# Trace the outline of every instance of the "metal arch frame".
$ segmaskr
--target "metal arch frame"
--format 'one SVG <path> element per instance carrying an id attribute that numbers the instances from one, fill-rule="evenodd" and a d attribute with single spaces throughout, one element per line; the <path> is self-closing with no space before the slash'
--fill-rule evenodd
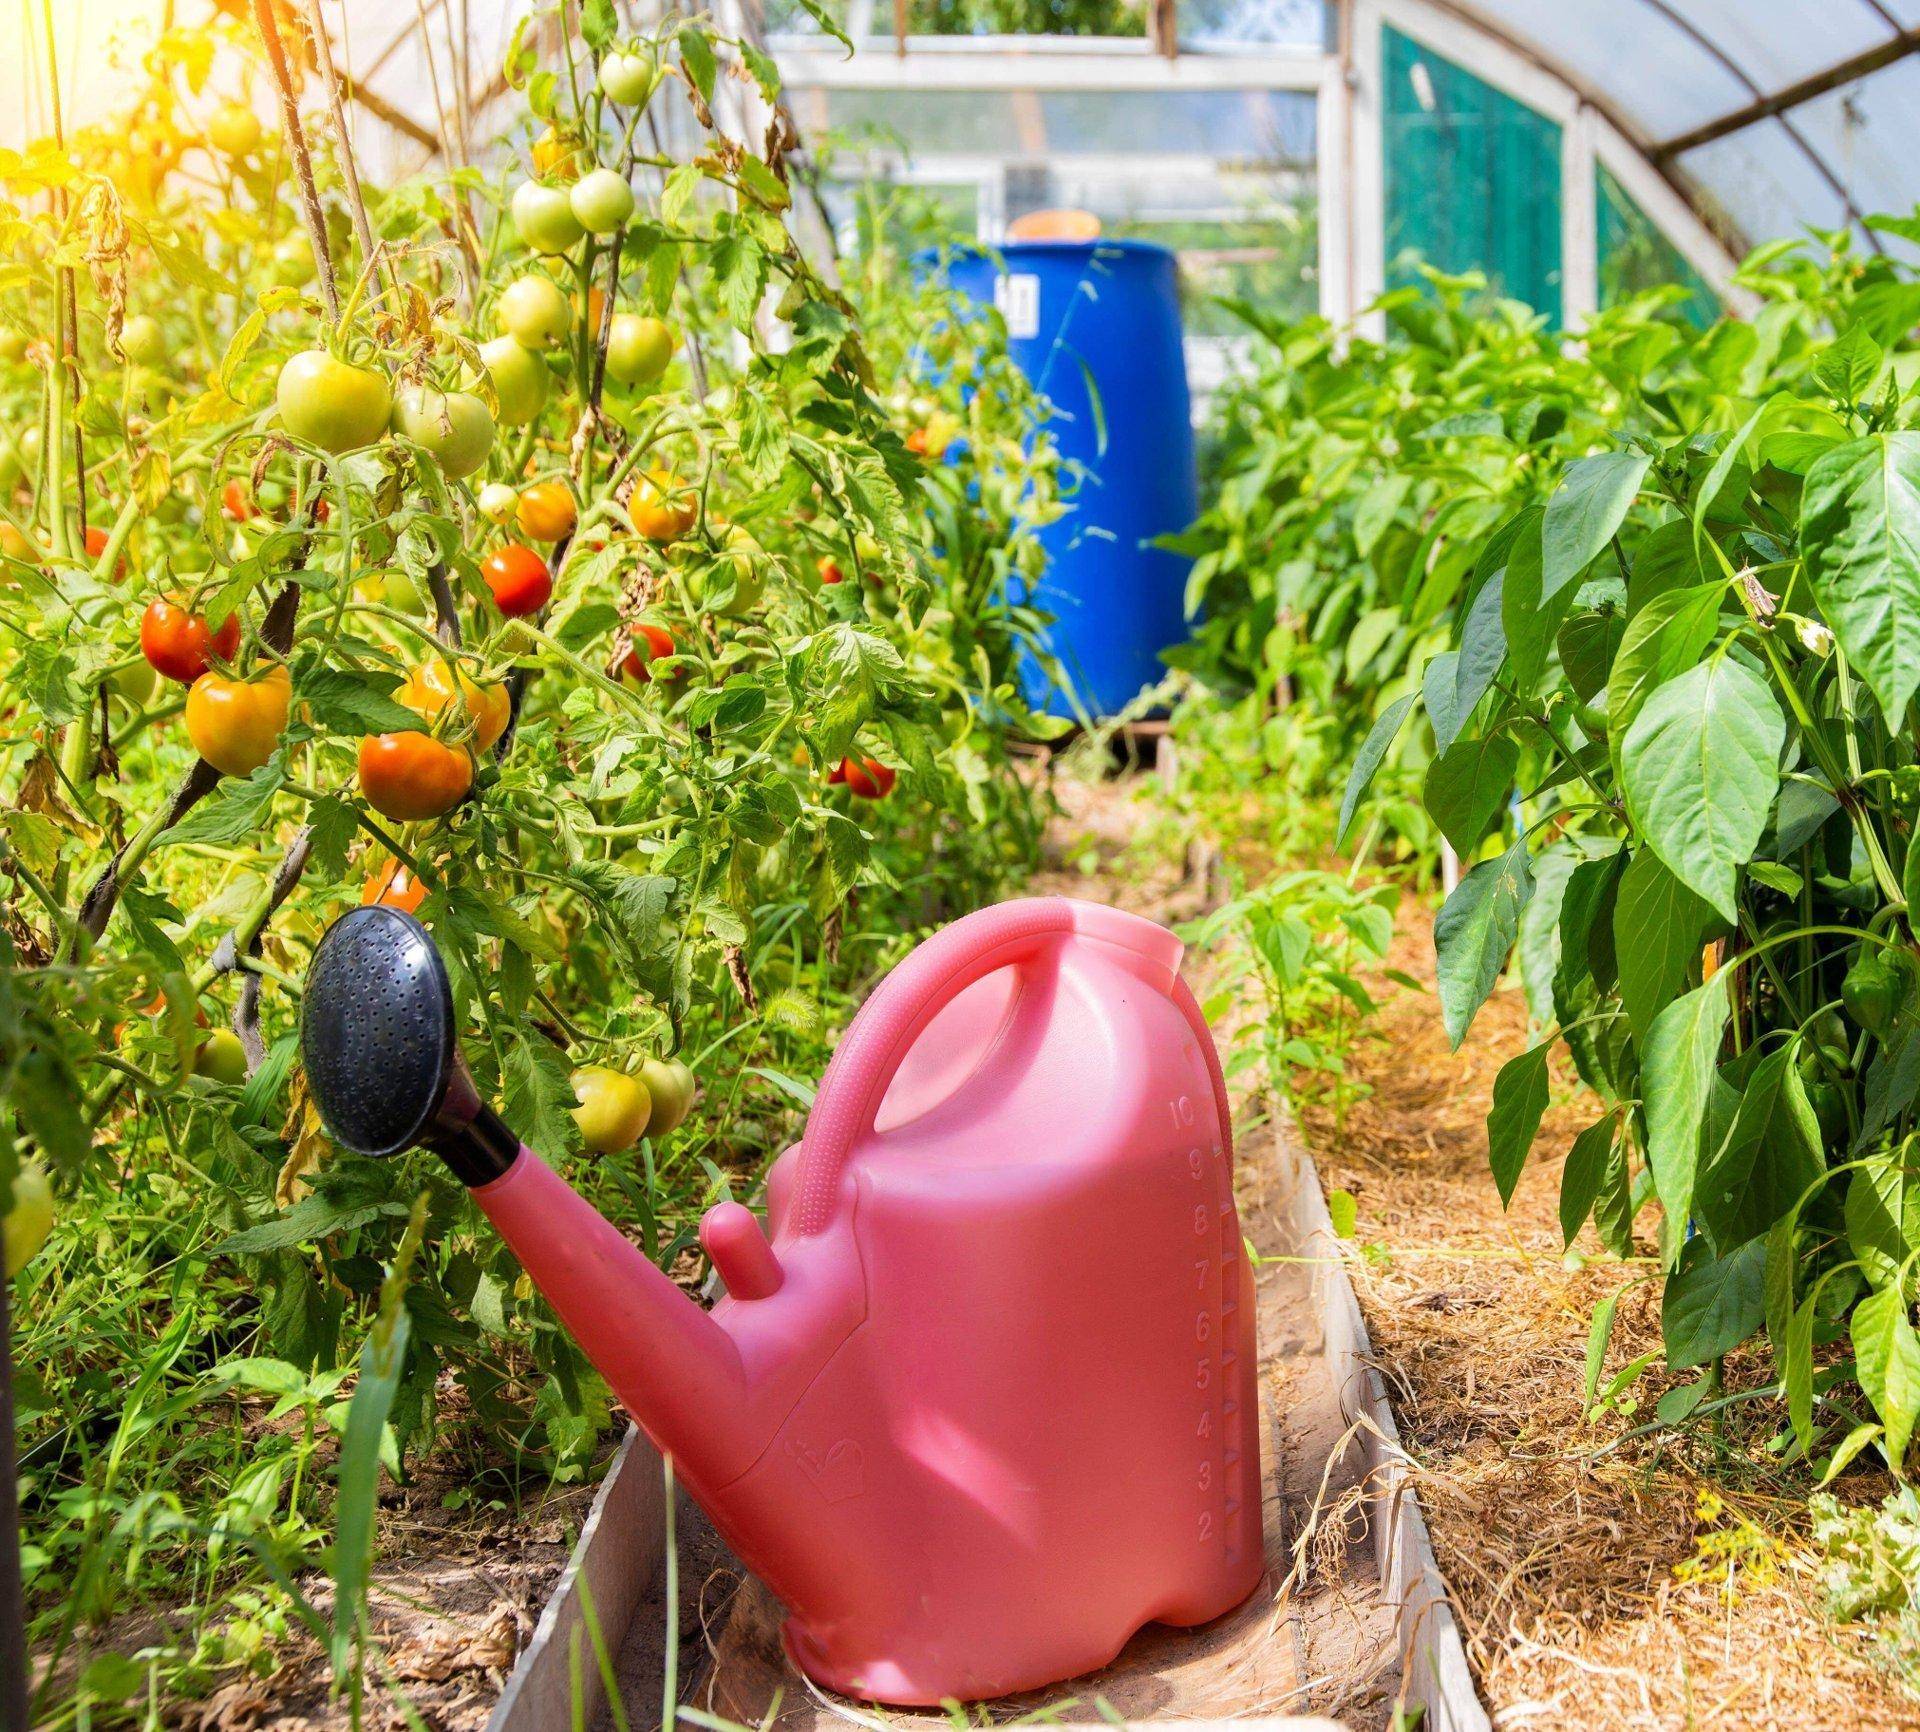
<path id="1" fill-rule="evenodd" d="M 1643 5 L 1681 31 L 1748 91 L 1753 104 L 1765 105 L 1768 93 L 1715 41 L 1675 9 L 1667 0 L 1638 0 Z M 1863 218 L 1846 186 L 1823 155 L 1783 110 L 1757 120 L 1774 119 L 1840 201 L 1849 222 L 1861 225 Z M 1869 9 L 1884 22 L 1892 22 L 1879 0 L 1863 0 Z M 1866 229 L 1867 242 L 1877 254 L 1883 250 L 1878 236 Z M 1668 151 L 1657 160 L 1670 160 L 1678 152 Z M 1651 161 L 1658 146 L 1646 146 Z M 1892 25 L 1895 40 L 1902 34 L 1897 24 Z"/>

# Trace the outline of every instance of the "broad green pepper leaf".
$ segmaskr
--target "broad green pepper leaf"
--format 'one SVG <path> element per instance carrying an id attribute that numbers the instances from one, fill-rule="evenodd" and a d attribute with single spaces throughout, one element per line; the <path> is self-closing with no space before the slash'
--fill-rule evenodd
<path id="1" fill-rule="evenodd" d="M 1878 1289 L 1896 1281 L 1910 1256 L 1920 1248 L 1920 1169 L 1916 1169 L 1912 1147 L 1906 1145 L 1868 1155 L 1849 1177 L 1844 1209 L 1848 1244 L 1869 1284 Z"/>
<path id="2" fill-rule="evenodd" d="M 1735 917 L 1735 874 L 1755 853 L 1777 790 L 1786 723 L 1773 693 L 1764 681 L 1736 660 L 1724 658 L 1702 664 L 1655 690 L 1627 732 L 1621 751 L 1622 784 L 1631 816 L 1668 869 L 1731 922 Z"/>
<path id="3" fill-rule="evenodd" d="M 1519 756 L 1518 748 L 1508 736 L 1501 734 L 1490 737 L 1458 740 L 1431 763 L 1425 778 L 1423 791 L 1426 808 L 1460 855 L 1469 857 L 1497 821 L 1512 787 Z"/>
<path id="4" fill-rule="evenodd" d="M 1357 755 L 1342 800 L 1336 830 L 1336 846 L 1345 846 L 1359 803 L 1365 796 L 1379 767 L 1416 699 L 1416 694 L 1409 693 L 1388 706 L 1375 721 Z"/>
<path id="5" fill-rule="evenodd" d="M 1509 1205 L 1537 1132 L 1548 1100 L 1548 1059 L 1555 1040 L 1549 1039 L 1508 1061 L 1496 1076 L 1487 1126 L 1490 1165 L 1504 1208 Z"/>
<path id="6" fill-rule="evenodd" d="M 1610 1114 L 1583 1130 L 1573 1143 L 1563 1168 L 1559 1204 L 1559 1217 L 1565 1245 L 1571 1246 L 1597 1200 L 1616 1137 L 1616 1118 Z"/>
<path id="7" fill-rule="evenodd" d="M 1542 596 L 1549 599 L 1574 580 L 1603 549 L 1625 521 L 1653 459 L 1648 453 L 1618 450 L 1585 457 L 1571 465 L 1545 511 L 1542 532 Z"/>
<path id="8" fill-rule="evenodd" d="M 1787 1043 L 1766 1054 L 1751 1072 L 1723 1136 L 1705 1154 L 1696 1186 L 1695 1213 L 1717 1246 L 1730 1247 L 1769 1230 L 1824 1171 L 1819 1128 L 1797 1068 L 1797 1047 Z"/>
<path id="9" fill-rule="evenodd" d="M 1662 1332 L 1669 1366 L 1676 1370 L 1701 1365 L 1730 1351 L 1758 1330 L 1764 1318 L 1765 1237 L 1758 1237 L 1721 1258 L 1712 1257 L 1704 1240 L 1691 1240 L 1677 1270 L 1666 1281 L 1662 1303 Z"/>
<path id="10" fill-rule="evenodd" d="M 1647 1132 L 1647 1158 L 1666 1219 L 1668 1244 L 1676 1244 L 1692 1210 L 1698 1167 L 1700 1136 L 1714 1079 L 1719 1048 L 1729 1012 L 1725 972 L 1665 1007 L 1651 1024 L 1642 1056 L 1641 1077 Z"/>
<path id="11" fill-rule="evenodd" d="M 1500 858 L 1479 863 L 1462 878 L 1439 912 L 1434 926 L 1438 987 L 1445 1027 L 1452 1047 L 1458 1050 L 1476 1013 L 1496 985 L 1517 933 L 1520 914 L 1534 890 L 1524 835 Z"/>
<path id="12" fill-rule="evenodd" d="M 1808 578 L 1829 626 L 1889 717 L 1900 716 L 1920 681 L 1920 432 L 1890 432 L 1852 441 L 1822 456 L 1807 473 L 1801 516 L 1802 553 Z"/>
<path id="13" fill-rule="evenodd" d="M 1877 1289 L 1855 1305 L 1849 1328 L 1859 1382 L 1886 1429 L 1885 1449 L 1890 1466 L 1900 1470 L 1920 1412 L 1920 1340 L 1907 1316 L 1907 1300 L 1900 1283 Z"/>
<path id="14" fill-rule="evenodd" d="M 1618 764 L 1619 744 L 1654 690 L 1699 663 L 1716 634 L 1723 585 L 1708 584 L 1662 592 L 1644 605 L 1628 621 L 1607 674 L 1608 722 Z"/>

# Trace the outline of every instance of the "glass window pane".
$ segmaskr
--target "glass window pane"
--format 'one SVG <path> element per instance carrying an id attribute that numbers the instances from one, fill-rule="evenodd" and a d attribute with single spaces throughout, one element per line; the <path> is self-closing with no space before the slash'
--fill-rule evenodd
<path id="1" fill-rule="evenodd" d="M 1182 44 L 1199 47 L 1238 44 L 1283 45 L 1316 48 L 1325 44 L 1328 25 L 1323 0 L 1176 0 L 1178 36 Z"/>
<path id="2" fill-rule="evenodd" d="M 1682 316 L 1703 328 L 1720 316 L 1720 304 L 1710 285 L 1699 275 L 1605 167 L 1596 167 L 1596 226 L 1599 304 L 1605 308 L 1652 288 L 1676 282 L 1689 290 L 1688 299 L 1679 306 Z"/>
<path id="3" fill-rule="evenodd" d="M 1519 298 L 1561 322 L 1561 128 L 1396 30 L 1383 31 L 1383 137 L 1386 253 L 1390 286 L 1418 282 L 1421 261 L 1451 273 L 1483 271 L 1492 293 Z"/>

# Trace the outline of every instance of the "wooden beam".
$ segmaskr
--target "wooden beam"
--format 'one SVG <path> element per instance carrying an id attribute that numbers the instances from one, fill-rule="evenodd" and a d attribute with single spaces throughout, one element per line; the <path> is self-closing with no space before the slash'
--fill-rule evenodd
<path id="1" fill-rule="evenodd" d="M 1920 51 L 1920 30 L 1899 32 L 1884 43 L 1695 128 L 1648 147 L 1648 155 L 1658 162 L 1667 160 L 1768 119 L 1775 118 L 1841 86 L 1855 81 Z"/>

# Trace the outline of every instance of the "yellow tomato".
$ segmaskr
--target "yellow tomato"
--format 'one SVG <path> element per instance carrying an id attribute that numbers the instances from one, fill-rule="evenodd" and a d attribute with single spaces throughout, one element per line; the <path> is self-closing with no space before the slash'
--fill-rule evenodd
<path id="1" fill-rule="evenodd" d="M 577 511 L 571 491 L 565 483 L 557 480 L 534 484 L 521 493 L 517 509 L 518 523 L 523 533 L 533 540 L 552 543 L 572 533 L 577 521 Z"/>
<path id="2" fill-rule="evenodd" d="M 574 1072 L 572 1078 L 578 1104 L 573 1114 L 587 1148 L 605 1155 L 629 1149 L 647 1131 L 654 1107 L 647 1089 L 639 1079 L 603 1066 L 586 1066 Z"/>
<path id="3" fill-rule="evenodd" d="M 185 708 L 185 722 L 189 738 L 200 756 L 225 774 L 245 777 L 268 762 L 286 726 L 290 699 L 290 677 L 285 666 L 276 664 L 256 680 L 230 678 L 211 671 L 201 675 L 189 690 Z"/>
<path id="4" fill-rule="evenodd" d="M 12 1203 L 3 1221 L 5 1276 L 12 1278 L 37 1254 L 50 1234 L 54 1221 L 53 1195 L 44 1169 L 33 1163 L 23 1163 L 15 1174 L 12 1189 Z"/>

